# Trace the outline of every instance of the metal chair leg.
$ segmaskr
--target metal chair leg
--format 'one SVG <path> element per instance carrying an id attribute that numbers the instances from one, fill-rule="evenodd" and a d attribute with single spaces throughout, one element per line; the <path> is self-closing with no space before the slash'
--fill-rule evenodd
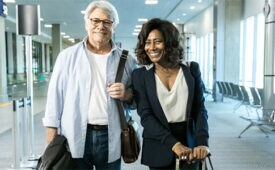
<path id="1" fill-rule="evenodd" d="M 253 123 L 252 122 L 239 134 L 238 138 L 241 138 L 241 135 L 246 131 L 252 126 L 253 126 Z"/>
<path id="2" fill-rule="evenodd" d="M 265 134 L 268 139 L 269 135 L 270 132 L 266 131 L 267 130 L 262 129 L 261 125 L 259 125 L 258 128 Z"/>

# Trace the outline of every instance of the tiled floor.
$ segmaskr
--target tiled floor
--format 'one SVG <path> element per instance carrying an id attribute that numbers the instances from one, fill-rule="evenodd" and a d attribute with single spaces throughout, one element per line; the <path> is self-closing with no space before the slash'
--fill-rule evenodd
<path id="1" fill-rule="evenodd" d="M 240 115 L 247 114 L 244 107 L 239 108 L 236 113 L 233 113 L 233 108 L 237 102 L 230 99 L 226 99 L 221 103 L 216 103 L 211 101 L 211 96 L 207 97 L 206 104 L 209 114 L 210 147 L 212 154 L 212 160 L 215 170 L 270 170 L 275 168 L 275 137 L 273 133 L 268 138 L 255 127 L 250 128 L 246 133 L 244 133 L 242 138 L 238 138 L 239 133 L 248 125 L 248 122 L 239 118 Z M 45 132 L 41 120 L 43 116 L 43 110 L 46 97 L 41 96 L 35 100 L 34 107 L 37 113 L 34 118 L 35 125 L 34 132 L 35 141 L 34 148 L 34 153 L 39 156 L 43 151 L 45 147 Z M 13 159 L 13 140 L 11 130 L 6 130 L 5 132 L 0 134 L 0 169 L 12 169 Z M 134 169 L 139 170 L 147 170 L 148 168 L 140 164 L 140 159 L 135 164 L 122 164 L 122 170 Z M 5 113 L 1 113 L 1 119 L 4 119 L 12 113 L 12 111 L 5 111 Z M 0 124 L 0 129 L 7 125 L 2 122 Z M 134 116 L 138 119 L 137 115 Z"/>

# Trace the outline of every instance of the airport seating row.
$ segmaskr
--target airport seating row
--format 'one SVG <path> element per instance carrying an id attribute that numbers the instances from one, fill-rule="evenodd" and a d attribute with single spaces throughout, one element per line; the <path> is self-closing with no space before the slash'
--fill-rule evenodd
<path id="1" fill-rule="evenodd" d="M 245 106 L 245 109 L 247 113 L 247 115 L 243 114 L 239 117 L 245 120 L 250 122 L 249 125 L 242 130 L 238 137 L 240 138 L 242 134 L 246 131 L 251 127 L 256 126 L 268 137 L 269 134 L 273 131 L 275 131 L 275 121 L 274 117 L 275 113 L 275 96 L 273 93 L 267 102 L 266 103 L 264 108 L 263 105 L 263 90 L 262 88 L 250 87 L 246 87 L 242 85 L 235 84 L 231 82 L 220 81 L 216 81 L 216 85 L 218 86 L 219 93 L 221 93 L 223 97 L 226 97 L 240 101 L 234 106 L 233 110 L 234 114 L 241 106 Z M 251 109 L 255 109 L 255 111 L 253 110 Z M 256 113 L 256 115 L 254 114 L 252 113 Z"/>

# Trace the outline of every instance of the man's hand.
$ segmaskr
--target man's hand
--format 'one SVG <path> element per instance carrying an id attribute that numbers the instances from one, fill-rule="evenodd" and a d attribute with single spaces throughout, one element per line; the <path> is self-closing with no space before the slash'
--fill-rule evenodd
<path id="1" fill-rule="evenodd" d="M 133 97 L 133 94 L 131 89 L 127 89 L 126 91 L 125 86 L 123 83 L 111 83 L 109 84 L 108 85 L 107 90 L 109 94 L 112 98 L 121 100 L 122 101 L 131 102 Z"/>
<path id="2" fill-rule="evenodd" d="M 51 127 L 47 127 L 46 130 L 46 145 L 48 145 L 54 138 L 57 134 L 57 128 Z"/>

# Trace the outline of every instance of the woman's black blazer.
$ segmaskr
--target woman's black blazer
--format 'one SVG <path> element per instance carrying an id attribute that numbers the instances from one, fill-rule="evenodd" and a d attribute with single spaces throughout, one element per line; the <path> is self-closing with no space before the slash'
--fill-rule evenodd
<path id="1" fill-rule="evenodd" d="M 137 106 L 137 111 L 141 119 L 141 123 L 143 127 L 143 135 L 142 154 L 141 163 L 153 167 L 170 165 L 175 157 L 171 147 L 178 141 L 173 136 L 169 128 L 168 123 L 157 96 L 154 70 L 154 66 L 147 70 L 144 66 L 133 71 L 133 85 L 134 95 Z M 204 98 L 203 94 L 204 86 L 201 78 L 201 74 L 198 63 L 194 62 L 191 62 L 189 67 L 183 64 L 180 65 L 185 77 L 189 92 L 188 95 L 187 109 L 186 111 L 188 123 L 188 129 L 182 129 L 187 131 L 187 135 L 188 147 L 192 148 L 195 146 L 201 145 L 208 146 L 208 140 L 209 136 L 208 132 L 207 113 L 204 103 Z M 186 94 L 177 94 L 181 96 Z"/>

